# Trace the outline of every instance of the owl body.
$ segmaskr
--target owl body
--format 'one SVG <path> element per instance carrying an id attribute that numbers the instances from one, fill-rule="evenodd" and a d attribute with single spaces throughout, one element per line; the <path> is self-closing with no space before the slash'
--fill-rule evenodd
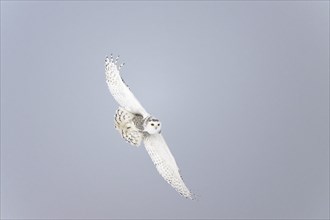
<path id="1" fill-rule="evenodd" d="M 105 63 L 106 82 L 112 95 L 120 106 L 117 110 L 114 119 L 115 127 L 116 129 L 126 141 L 134 146 L 140 146 L 142 142 L 143 142 L 148 153 L 160 175 L 179 193 L 186 198 L 194 199 L 194 195 L 186 186 L 182 178 L 176 162 L 161 133 L 161 122 L 156 118 L 152 116 L 145 110 L 126 84 L 125 84 L 120 75 L 119 71 L 122 65 L 118 67 L 117 64 L 118 56 L 115 61 L 111 55 L 110 60 L 107 56 Z"/>
<path id="2" fill-rule="evenodd" d="M 143 116 L 139 114 L 134 114 L 120 107 L 120 108 L 117 109 L 115 116 L 115 127 L 119 132 L 124 139 L 129 143 L 135 146 L 140 146 L 141 143 L 143 139 Z"/>
<path id="3" fill-rule="evenodd" d="M 139 114 L 135 114 L 128 111 L 123 108 L 119 107 L 116 112 L 115 117 L 115 127 L 126 141 L 131 144 L 135 146 L 140 146 L 141 142 L 142 142 L 143 138 L 150 134 L 160 133 L 161 125 L 160 121 L 154 117 L 150 116 L 143 118 L 143 116 Z"/>

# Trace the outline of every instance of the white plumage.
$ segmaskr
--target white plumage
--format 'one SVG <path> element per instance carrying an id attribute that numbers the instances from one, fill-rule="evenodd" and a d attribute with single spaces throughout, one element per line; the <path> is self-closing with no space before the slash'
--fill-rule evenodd
<path id="1" fill-rule="evenodd" d="M 144 116 L 145 117 L 149 115 L 134 95 L 123 81 L 120 75 L 119 71 L 119 67 L 116 65 L 118 58 L 118 56 L 115 61 L 114 61 L 112 57 L 109 59 L 107 56 L 105 65 L 106 77 L 106 81 L 108 85 L 110 91 L 113 96 L 120 106 L 132 113 L 138 113 Z"/>
<path id="2" fill-rule="evenodd" d="M 187 188 L 180 174 L 179 169 L 175 160 L 163 137 L 160 133 L 161 129 L 161 124 L 159 120 L 151 116 L 143 107 L 122 79 L 119 71 L 123 64 L 120 66 L 117 65 L 118 57 L 114 60 L 112 55 L 109 60 L 108 56 L 105 61 L 105 71 L 107 84 L 111 93 L 120 106 L 115 115 L 115 127 L 127 142 L 135 146 L 139 146 L 143 140 L 146 149 L 154 164 L 157 170 L 160 174 L 178 193 L 187 198 L 193 199 L 194 197 L 193 193 Z"/>

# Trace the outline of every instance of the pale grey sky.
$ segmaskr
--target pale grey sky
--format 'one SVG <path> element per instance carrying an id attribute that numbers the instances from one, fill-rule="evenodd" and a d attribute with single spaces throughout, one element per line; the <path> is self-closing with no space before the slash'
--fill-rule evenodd
<path id="1" fill-rule="evenodd" d="M 16 218 L 31 219 L 62 218 L 238 218 L 329 218 L 329 1 L 208 1 L 172 2 L 62 1 L 1 1 L 1 218 L 7 219 Z M 135 148 L 126 143 L 114 129 L 113 116 L 118 105 L 111 96 L 105 83 L 104 59 L 109 53 L 120 54 L 122 62 L 126 62 L 123 72 L 124 79 L 147 110 L 162 121 L 164 135 L 176 159 L 188 187 L 201 196 L 198 202 L 183 199 L 160 177 L 143 147 Z"/>

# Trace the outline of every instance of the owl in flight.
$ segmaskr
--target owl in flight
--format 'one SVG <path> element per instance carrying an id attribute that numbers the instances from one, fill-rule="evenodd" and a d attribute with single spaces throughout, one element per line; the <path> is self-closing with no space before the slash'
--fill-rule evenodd
<path id="1" fill-rule="evenodd" d="M 114 98 L 118 103 L 120 107 L 116 110 L 115 119 L 115 127 L 126 141 L 134 146 L 140 146 L 143 140 L 146 149 L 160 175 L 179 193 L 186 198 L 194 199 L 194 195 L 186 186 L 180 174 L 179 169 L 174 158 L 169 149 L 161 133 L 161 122 L 156 118 L 150 115 L 142 106 L 121 77 L 120 70 L 123 65 L 122 63 L 119 67 L 117 63 L 119 56 L 114 60 L 111 54 L 110 58 L 106 57 L 105 62 L 105 68 L 106 82 L 111 93 Z"/>

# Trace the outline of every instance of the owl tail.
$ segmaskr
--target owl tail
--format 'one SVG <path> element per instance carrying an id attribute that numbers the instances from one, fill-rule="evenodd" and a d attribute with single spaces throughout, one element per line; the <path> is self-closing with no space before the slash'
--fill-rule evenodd
<path id="1" fill-rule="evenodd" d="M 115 127 L 126 141 L 134 146 L 140 146 L 141 143 L 143 139 L 143 134 L 140 130 L 136 128 L 135 124 L 133 122 L 134 114 L 131 113 L 124 109 L 120 107 L 119 107 L 116 112 L 115 117 Z"/>

